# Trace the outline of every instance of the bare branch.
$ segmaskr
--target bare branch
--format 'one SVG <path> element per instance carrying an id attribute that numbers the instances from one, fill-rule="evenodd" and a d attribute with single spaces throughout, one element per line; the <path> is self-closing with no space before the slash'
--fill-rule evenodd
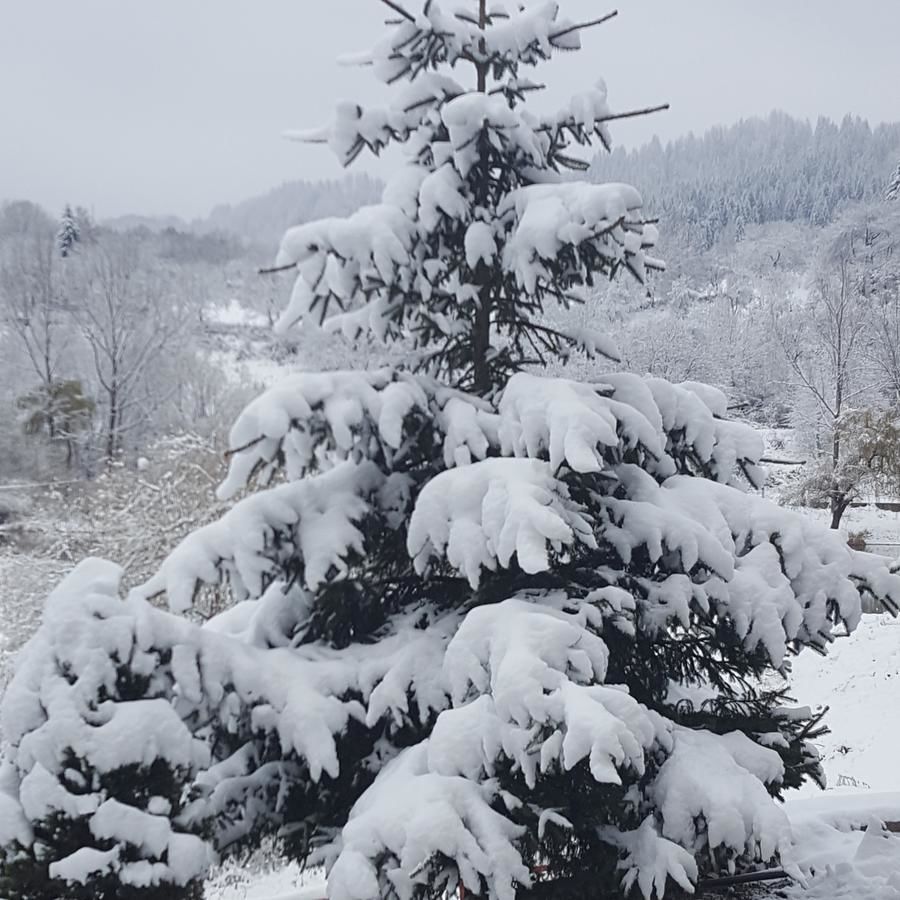
<path id="1" fill-rule="evenodd" d="M 296 262 L 284 265 L 258 269 L 256 274 L 263 275 L 275 274 L 297 268 Z"/>
<path id="2" fill-rule="evenodd" d="M 381 0 L 381 2 L 406 19 L 411 22 L 415 22 L 415 17 L 397 3 L 393 2 L 393 0 Z"/>
<path id="3" fill-rule="evenodd" d="M 603 122 L 629 118 L 651 114 L 657 112 L 668 110 L 670 106 L 669 102 L 660 105 L 618 113 L 614 113 L 596 120 L 599 122 Z"/>
<path id="4" fill-rule="evenodd" d="M 597 19 L 581 23 L 576 24 L 549 35 L 548 37 L 551 42 L 576 31 L 582 30 L 587 28 L 592 27 L 605 23 L 618 15 L 618 9 L 613 11 Z"/>
<path id="5" fill-rule="evenodd" d="M 790 878 L 783 869 L 769 869 L 702 880 L 697 885 L 704 889 L 771 880 L 778 880 Z"/>

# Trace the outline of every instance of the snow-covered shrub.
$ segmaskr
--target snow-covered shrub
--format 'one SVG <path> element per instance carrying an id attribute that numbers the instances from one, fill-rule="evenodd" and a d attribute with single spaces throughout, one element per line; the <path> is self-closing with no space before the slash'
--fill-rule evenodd
<path id="1" fill-rule="evenodd" d="M 296 284 L 282 324 L 313 320 L 326 330 L 414 342 L 411 367 L 294 375 L 250 404 L 231 430 L 230 470 L 218 494 L 231 508 L 181 541 L 150 579 L 118 601 L 105 574 L 96 585 L 82 572 L 80 594 L 104 602 L 99 620 L 87 599 L 72 605 L 72 658 L 63 680 L 96 699 L 103 671 L 141 682 L 141 701 L 163 704 L 183 757 L 148 743 L 144 760 L 180 765 L 187 801 L 164 816 L 139 799 L 137 809 L 228 854 L 278 833 L 289 852 L 326 865 L 332 899 L 439 897 L 461 882 L 473 895 L 508 900 L 539 882 L 547 896 L 596 896 L 597 885 L 646 898 L 693 887 L 701 874 L 759 862 L 791 866 L 790 826 L 773 798 L 821 771 L 813 747 L 818 717 L 764 687 L 762 675 L 787 668 L 789 651 L 826 648 L 836 629 L 855 627 L 866 592 L 897 608 L 900 581 L 883 560 L 851 550 L 840 537 L 760 498 L 762 441 L 750 428 L 728 420 L 726 399 L 717 389 L 620 373 L 598 374 L 590 384 L 535 374 L 534 361 L 582 349 L 611 358 L 616 351 L 604 333 L 550 328 L 541 313 L 550 300 L 566 303 L 593 280 L 625 270 L 644 280 L 656 234 L 635 188 L 561 179 L 560 169 L 581 169 L 576 146 L 608 141 L 606 87 L 590 89 L 553 114 L 531 115 L 523 101 L 537 86 L 523 72 L 561 49 L 577 49 L 581 27 L 561 19 L 553 1 L 510 12 L 496 4 L 450 13 L 431 0 L 414 14 L 398 3 L 389 37 L 364 59 L 385 82 L 411 82 L 387 111 L 342 105 L 335 124 L 307 136 L 330 144 L 346 162 L 394 141 L 406 142 L 410 158 L 376 206 L 288 231 L 277 264 L 296 268 Z M 58 646 L 39 639 L 29 648 L 2 705 L 11 742 L 4 792 L 10 822 L 5 847 L 27 847 L 39 820 L 22 790 L 37 769 L 29 748 L 50 730 L 87 760 L 81 705 L 47 708 L 37 671 L 55 670 Z M 164 843 L 137 846 L 125 843 L 109 874 L 127 885 L 134 853 L 162 891 L 186 873 L 161 856 Z M 182 619 L 204 587 L 227 581 L 238 603 L 200 627 Z M 88 642 L 122 609 L 121 643 Z M 75 832 L 57 830 L 49 850 L 61 864 Z M 474 63 L 478 90 L 468 90 L 449 73 Z M 67 771 L 59 760 L 41 797 L 54 796 Z M 134 731 L 148 739 L 155 725 L 147 714 Z M 90 795 L 107 803 L 102 780 Z M 150 604 L 165 597 L 171 614 Z"/>
<path id="2" fill-rule="evenodd" d="M 195 736 L 170 701 L 173 690 L 173 654 L 166 642 L 154 643 L 149 619 L 154 610 L 130 609 L 116 597 L 121 571 L 110 563 L 89 558 L 80 564 L 57 588 L 47 602 L 44 623 L 30 643 L 2 705 L 2 730 L 17 751 L 0 769 L 0 891 L 12 900 L 94 897 L 141 898 L 198 897 L 197 878 L 206 870 L 214 855 L 200 835 L 178 823 L 187 799 L 185 786 L 209 761 L 209 747 Z"/>

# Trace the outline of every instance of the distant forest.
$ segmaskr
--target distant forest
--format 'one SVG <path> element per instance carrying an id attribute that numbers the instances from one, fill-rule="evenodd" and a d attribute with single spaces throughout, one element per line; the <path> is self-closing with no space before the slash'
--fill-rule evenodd
<path id="1" fill-rule="evenodd" d="M 663 237 L 682 246 L 708 250 L 726 235 L 740 239 L 747 226 L 782 221 L 821 226 L 829 224 L 850 204 L 883 199 L 900 158 L 900 123 L 880 125 L 873 129 L 865 120 L 847 115 L 839 125 L 822 117 L 815 125 L 776 111 L 764 119 L 748 119 L 729 127 L 715 127 L 699 137 L 689 135 L 664 145 L 656 139 L 636 150 L 619 149 L 596 157 L 590 172 L 597 181 L 622 181 L 640 186 L 647 208 L 664 221 Z"/>
<path id="2" fill-rule="evenodd" d="M 780 221 L 822 226 L 832 223 L 849 205 L 883 198 L 900 159 L 900 122 L 872 127 L 863 119 L 847 116 L 839 125 L 823 117 L 815 125 L 776 111 L 764 119 L 753 118 L 728 127 L 716 127 L 697 137 L 692 134 L 665 144 L 656 139 L 634 150 L 619 149 L 596 156 L 589 174 L 598 181 L 622 181 L 639 186 L 648 209 L 662 220 L 662 250 L 674 246 L 708 251 L 724 237 L 740 240 L 746 227 Z M 221 232 L 273 254 L 286 227 L 330 215 L 344 216 L 361 205 L 379 202 L 382 182 L 362 172 L 338 180 L 289 182 L 241 202 L 217 206 L 208 217 L 188 223 L 173 217 L 126 216 L 104 223 L 121 231 L 143 226 L 159 232 L 167 228 L 198 233 Z"/>

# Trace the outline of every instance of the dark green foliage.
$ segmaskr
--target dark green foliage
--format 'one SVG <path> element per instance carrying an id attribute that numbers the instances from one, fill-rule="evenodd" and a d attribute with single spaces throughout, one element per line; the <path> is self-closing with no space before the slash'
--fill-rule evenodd
<path id="1" fill-rule="evenodd" d="M 66 450 L 66 465 L 72 465 L 78 437 L 89 430 L 96 407 L 94 400 L 84 395 L 81 381 L 76 379 L 54 381 L 46 385 L 42 385 L 17 399 L 16 405 L 25 415 L 23 426 L 26 435 L 44 434 L 52 442 L 62 443 Z"/>

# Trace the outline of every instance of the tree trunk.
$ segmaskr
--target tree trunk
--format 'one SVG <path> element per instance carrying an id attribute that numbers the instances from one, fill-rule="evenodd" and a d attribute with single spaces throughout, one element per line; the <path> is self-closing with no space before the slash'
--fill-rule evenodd
<path id="1" fill-rule="evenodd" d="M 491 382 L 488 361 L 488 353 L 490 346 L 490 326 L 491 300 L 489 288 L 483 286 L 479 298 L 479 307 L 476 311 L 473 334 L 473 353 L 474 387 L 477 394 L 484 396 L 491 390 Z"/>
<path id="2" fill-rule="evenodd" d="M 830 505 L 832 516 L 830 528 L 836 530 L 839 528 L 842 517 L 849 505 L 849 501 L 843 497 L 838 498 L 832 497 Z"/>
<path id="3" fill-rule="evenodd" d="M 108 461 L 112 461 L 115 456 L 117 448 L 118 424 L 118 391 L 114 386 L 109 392 L 109 410 L 107 422 L 106 451 L 106 456 Z"/>
<path id="4" fill-rule="evenodd" d="M 474 389 L 477 394 L 484 395 L 490 391 L 491 383 L 488 362 L 488 354 L 490 347 L 490 329 L 492 300 L 489 284 L 481 285 L 479 293 L 479 306 L 475 315 L 472 338 Z M 487 65 L 477 63 L 477 90 L 483 93 L 487 92 Z M 482 30 L 486 27 L 487 19 L 486 0 L 479 0 L 479 25 Z M 487 182 L 484 186 L 485 196 L 488 191 Z M 489 177 L 485 172 L 485 182 Z"/>

